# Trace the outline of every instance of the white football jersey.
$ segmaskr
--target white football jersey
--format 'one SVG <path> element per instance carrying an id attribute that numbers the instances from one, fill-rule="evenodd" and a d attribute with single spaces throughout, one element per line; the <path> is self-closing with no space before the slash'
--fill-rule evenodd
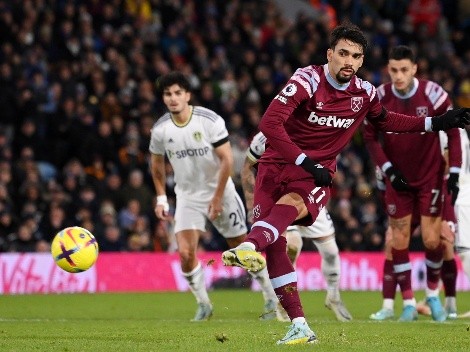
<path id="1" fill-rule="evenodd" d="M 470 143 L 468 135 L 465 129 L 459 129 L 460 133 L 461 144 L 462 154 L 462 163 L 459 178 L 459 188 L 460 188 L 458 196 L 456 203 L 458 205 L 470 205 Z"/>
<path id="2" fill-rule="evenodd" d="M 217 186 L 220 169 L 220 161 L 214 149 L 228 140 L 228 133 L 223 118 L 211 110 L 198 106 L 194 106 L 190 119 L 185 125 L 177 125 L 173 120 L 170 113 L 164 114 L 154 125 L 152 129 L 149 150 L 152 154 L 166 155 L 173 168 L 176 186 L 174 191 L 178 197 L 197 199 L 202 201 L 211 199 Z M 226 188 L 235 188 L 233 181 L 229 178 Z"/>
<path id="3" fill-rule="evenodd" d="M 459 175 L 459 193 L 456 201 L 456 205 L 470 205 L 470 143 L 469 139 L 468 134 L 465 129 L 461 129 L 459 128 L 461 144 L 462 156 L 462 162 Z M 448 140 L 446 134 L 442 132 L 439 132 L 440 141 L 442 151 L 447 147 Z"/>

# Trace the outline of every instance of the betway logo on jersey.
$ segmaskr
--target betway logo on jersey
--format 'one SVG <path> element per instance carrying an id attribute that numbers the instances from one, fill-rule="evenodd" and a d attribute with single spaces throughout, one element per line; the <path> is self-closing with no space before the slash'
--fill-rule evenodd
<path id="1" fill-rule="evenodd" d="M 167 154 L 169 159 L 175 157 L 178 159 L 180 159 L 188 157 L 194 157 L 203 156 L 207 155 L 209 151 L 209 146 L 208 148 L 207 146 L 203 148 L 185 149 L 177 151 L 167 150 Z"/>
<path id="2" fill-rule="evenodd" d="M 309 116 L 308 120 L 309 122 L 324 126 L 340 128 L 348 128 L 352 125 L 355 120 L 353 119 L 343 118 L 339 118 L 336 116 L 330 116 L 332 115 L 325 117 L 319 116 L 314 112 L 312 112 Z"/>

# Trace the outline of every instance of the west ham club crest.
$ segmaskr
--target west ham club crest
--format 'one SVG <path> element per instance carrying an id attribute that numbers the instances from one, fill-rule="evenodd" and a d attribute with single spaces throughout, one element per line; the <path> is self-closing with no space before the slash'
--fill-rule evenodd
<path id="1" fill-rule="evenodd" d="M 416 109 L 416 115 L 420 117 L 427 117 L 428 115 L 428 107 L 426 106 L 418 106 Z"/>
<path id="2" fill-rule="evenodd" d="M 351 108 L 353 112 L 357 112 L 362 108 L 363 102 L 363 97 L 352 97 L 351 100 Z"/>

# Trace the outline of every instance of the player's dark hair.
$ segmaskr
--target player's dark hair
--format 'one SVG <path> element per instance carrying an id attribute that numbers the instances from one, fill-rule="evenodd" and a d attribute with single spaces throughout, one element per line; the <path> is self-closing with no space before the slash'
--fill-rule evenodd
<path id="1" fill-rule="evenodd" d="M 158 92 L 161 96 L 165 89 L 175 84 L 179 86 L 185 90 L 189 92 L 191 91 L 191 86 L 189 80 L 180 72 L 174 71 L 162 76 L 157 79 L 156 86 Z"/>
<path id="2" fill-rule="evenodd" d="M 416 57 L 413 51 L 409 46 L 403 45 L 399 45 L 394 47 L 389 51 L 388 59 L 397 60 L 401 60 L 408 59 L 412 62 L 415 63 L 416 61 Z"/>
<path id="3" fill-rule="evenodd" d="M 348 40 L 362 46 L 364 53 L 368 47 L 368 42 L 364 34 L 359 27 L 351 23 L 344 23 L 334 29 L 331 34 L 330 43 L 330 48 L 334 49 L 338 42 L 342 39 Z"/>

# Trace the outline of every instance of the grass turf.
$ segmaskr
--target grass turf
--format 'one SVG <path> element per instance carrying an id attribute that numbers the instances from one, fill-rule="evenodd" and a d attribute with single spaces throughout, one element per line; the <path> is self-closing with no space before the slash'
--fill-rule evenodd
<path id="1" fill-rule="evenodd" d="M 36 295 L 0 296 L 0 351 L 96 351 L 100 352 L 135 351 L 271 351 L 275 350 L 322 351 L 468 351 L 470 347 L 470 319 L 459 319 L 436 324 L 430 318 L 421 316 L 417 322 L 399 323 L 395 321 L 373 322 L 368 319 L 369 314 L 379 309 L 381 304 L 380 292 L 342 292 L 343 299 L 354 318 L 354 322 L 342 323 L 336 321 L 332 312 L 323 306 L 324 292 L 300 292 L 309 324 L 320 340 L 317 345 L 276 346 L 275 342 L 285 334 L 288 324 L 275 321 L 262 322 L 258 320 L 263 304 L 261 294 L 245 290 L 217 290 L 210 293 L 215 309 L 213 318 L 208 322 L 190 323 L 197 307 L 191 293 L 92 294 L 86 295 Z M 470 292 L 458 292 L 459 313 L 470 310 Z M 397 317 L 401 310 L 401 302 L 397 299 L 396 306 Z M 422 293 L 417 293 L 417 298 L 422 297 Z"/>

